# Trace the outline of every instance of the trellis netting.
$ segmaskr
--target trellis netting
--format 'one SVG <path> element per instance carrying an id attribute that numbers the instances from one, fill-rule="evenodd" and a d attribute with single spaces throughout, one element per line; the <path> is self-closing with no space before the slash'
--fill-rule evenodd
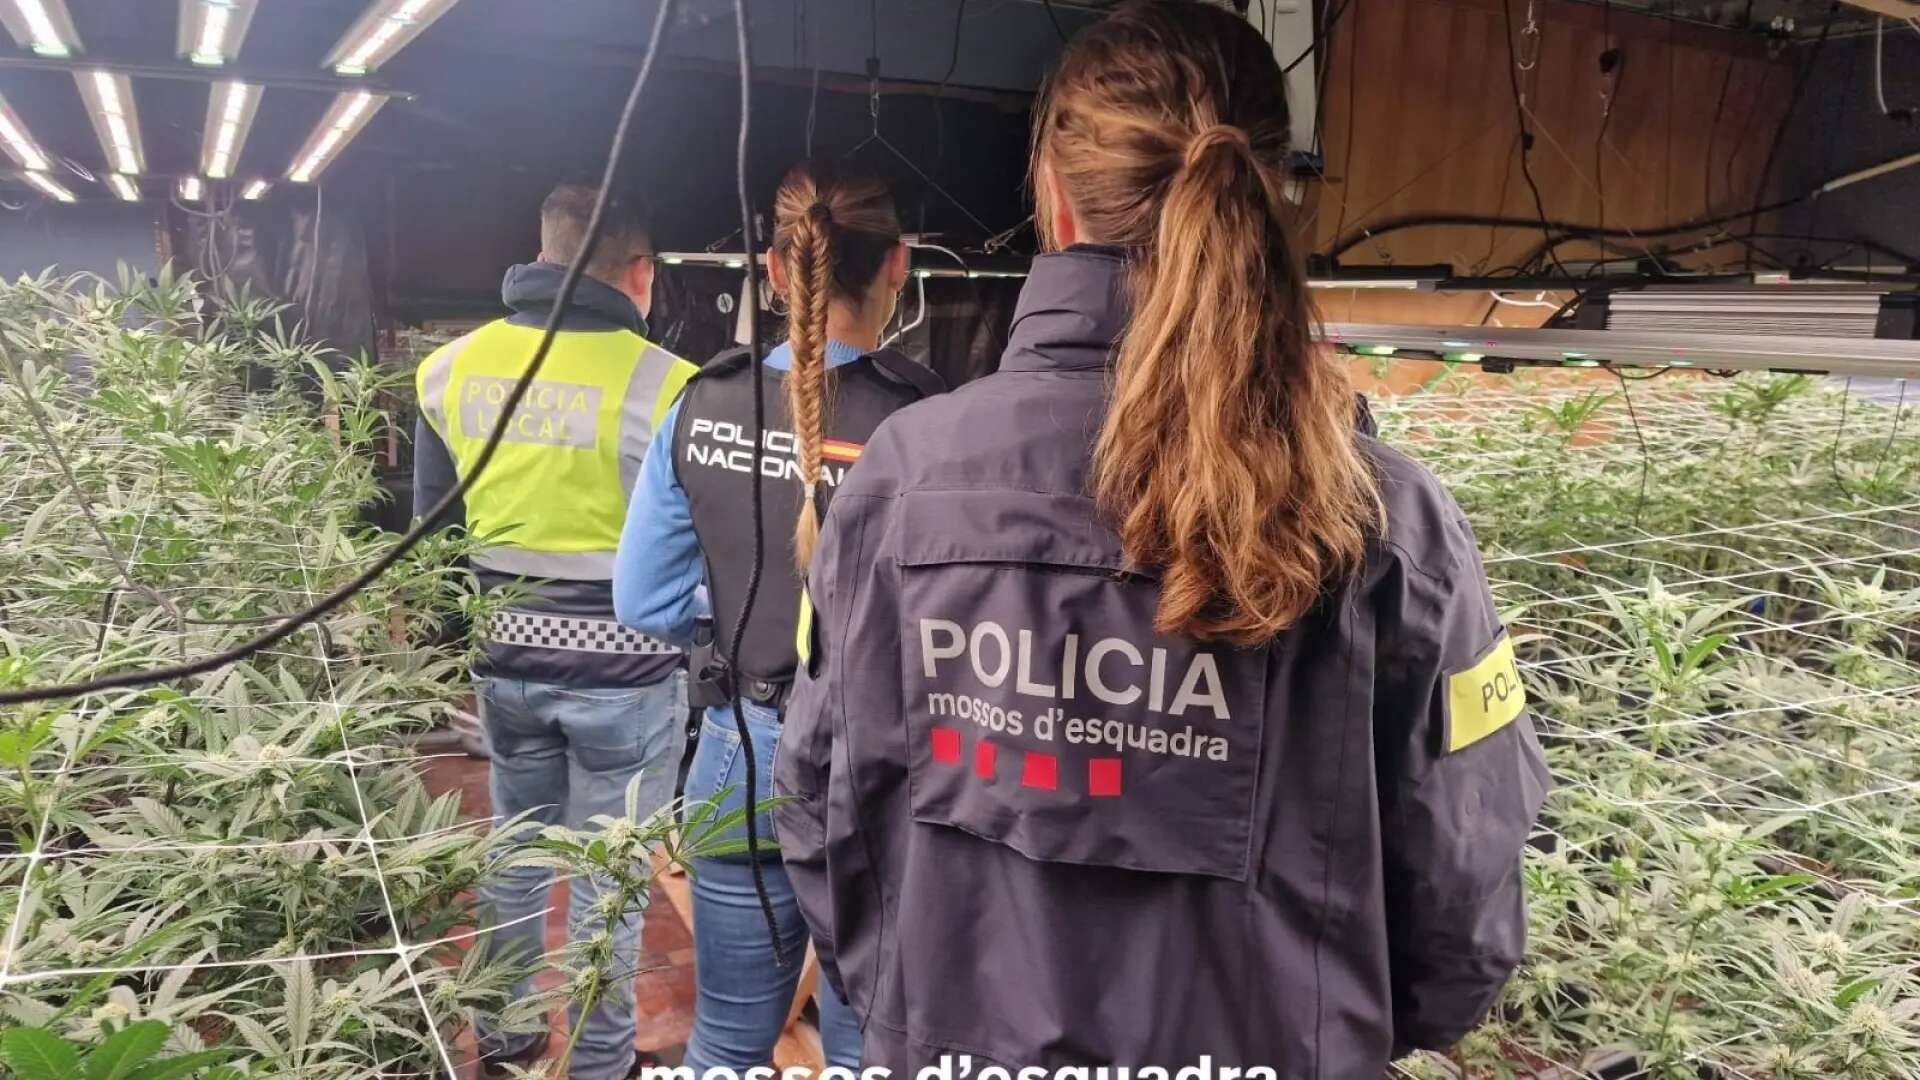
<path id="1" fill-rule="evenodd" d="M 1532 933 L 1528 956 L 1493 1020 L 1444 1059 L 1425 1055 L 1398 1067 L 1403 1074 L 1501 1077 L 1584 1075 L 1679 1077 L 1909 1077 L 1920 1075 L 1920 910 L 1920 462 L 1920 435 L 1905 404 L 1871 404 L 1807 377 L 1621 376 L 1448 380 L 1418 395 L 1377 403 L 1383 438 L 1426 462 L 1452 489 L 1476 531 L 1503 615 L 1514 635 L 1556 784 L 1526 866 Z"/>
<path id="2" fill-rule="evenodd" d="M 1855 400 L 1802 376 L 1719 379 L 1679 371 L 1658 377 L 1447 379 L 1419 394 L 1375 401 L 1383 438 L 1433 466 L 1472 521 L 1527 675 L 1535 714 L 1558 783 L 1525 866 L 1534 923 L 1530 954 L 1493 1019 L 1448 1056 L 1421 1055 L 1396 1067 L 1411 1076 L 1527 1077 L 1586 1069 L 1667 1078 L 1920 1076 L 1920 911 L 1920 427 L 1907 409 Z M 76 1056 L 158 1023 L 159 1054 L 228 1051 L 171 1076 L 440 1076 L 471 1063 L 465 1015 L 505 1006 L 511 973 L 470 947 L 485 927 L 467 897 L 501 857 L 453 799 L 428 796 L 404 736 L 429 725 L 463 681 L 468 655 L 426 644 L 455 607 L 485 616 L 450 564 L 460 540 L 438 539 L 336 615 L 238 667 L 177 684 L 0 711 L 0 1026 L 56 1034 Z M 334 371 L 275 330 L 267 306 L 203 301 L 185 282 L 119 289 L 41 279 L 0 289 L 0 686 L 34 685 L 216 652 L 350 577 L 384 541 L 354 524 L 376 487 L 364 448 L 378 433 L 381 377 L 362 367 Z M 316 380 L 307 391 L 243 392 L 249 365 Z M 624 827 L 606 832 L 630 848 L 658 836 Z"/>

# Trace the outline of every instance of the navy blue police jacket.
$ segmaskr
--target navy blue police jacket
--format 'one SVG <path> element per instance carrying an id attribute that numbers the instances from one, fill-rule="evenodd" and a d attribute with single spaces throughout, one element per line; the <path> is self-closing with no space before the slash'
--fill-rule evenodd
<path id="1" fill-rule="evenodd" d="M 1239 648 L 1155 633 L 1155 572 L 1130 565 L 1088 496 L 1090 450 L 1107 404 L 1109 355 L 1127 320 L 1124 255 L 1082 247 L 1035 260 L 1000 372 L 886 419 L 833 500 L 808 581 L 814 612 L 776 763 L 779 843 L 827 973 L 864 1019 L 866 1065 L 917 1069 L 948 1054 L 1008 1067 L 1102 1064 L 1267 1066 L 1282 1080 L 1377 1080 L 1395 1055 L 1452 1044 L 1485 1017 L 1524 950 L 1526 922 L 1520 860 L 1550 780 L 1471 531 L 1451 497 L 1425 469 L 1366 434 L 1355 433 L 1378 475 L 1388 521 L 1361 574 L 1267 647 Z"/>

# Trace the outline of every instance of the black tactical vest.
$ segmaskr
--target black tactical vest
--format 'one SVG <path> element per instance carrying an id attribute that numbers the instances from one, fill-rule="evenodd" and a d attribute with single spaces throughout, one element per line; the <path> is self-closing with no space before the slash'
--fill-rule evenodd
<path id="1" fill-rule="evenodd" d="M 673 440 L 675 470 L 689 500 L 694 528 L 704 555 L 717 647 L 722 657 L 732 641 L 752 565 L 753 371 L 762 381 L 767 418 L 761 456 L 763 557 L 762 577 L 740 657 L 729 661 L 737 674 L 782 686 L 794 678 L 800 581 L 793 568 L 793 531 L 801 503 L 802 488 L 784 387 L 786 372 L 753 362 L 745 349 L 712 360 L 686 387 Z M 823 521 L 832 494 L 878 425 L 896 410 L 946 389 L 937 375 L 896 351 L 883 350 L 830 370 L 821 476 L 815 499 Z"/>

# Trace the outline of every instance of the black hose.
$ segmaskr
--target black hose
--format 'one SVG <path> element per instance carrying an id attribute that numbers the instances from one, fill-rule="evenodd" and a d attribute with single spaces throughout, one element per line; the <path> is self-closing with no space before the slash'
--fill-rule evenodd
<path id="1" fill-rule="evenodd" d="M 766 417 L 764 382 L 757 369 L 752 372 L 754 425 L 750 506 L 753 556 L 740 613 L 728 646 L 727 659 L 733 670 L 731 697 L 745 768 L 747 855 L 756 895 L 767 925 L 777 964 L 784 969 L 789 964 L 759 859 L 757 762 L 740 691 L 742 675 L 738 662 L 762 577 L 765 558 L 762 467 Z M 754 221 L 748 175 L 752 69 L 747 0 L 735 0 L 736 30 L 740 78 L 740 120 L 737 149 L 736 176 L 746 263 L 745 311 L 748 325 L 750 362 L 757 366 L 764 359 L 759 320 L 759 282 Z"/>

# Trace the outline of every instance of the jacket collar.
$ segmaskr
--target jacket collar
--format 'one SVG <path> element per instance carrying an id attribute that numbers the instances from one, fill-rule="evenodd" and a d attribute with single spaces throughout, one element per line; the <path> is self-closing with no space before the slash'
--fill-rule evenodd
<path id="1" fill-rule="evenodd" d="M 1125 328 L 1130 314 L 1127 293 L 1128 259 L 1124 249 L 1083 245 L 1035 258 L 1017 305 L 1001 370 L 1066 371 L 1101 370 L 1107 365 L 1113 346 Z"/>
<path id="2" fill-rule="evenodd" d="M 561 323 L 562 330 L 628 330 L 645 337 L 646 325 L 632 301 L 611 286 L 583 274 Z M 565 274 L 566 266 L 547 262 L 532 262 L 511 267 L 506 273 L 502 286 L 502 301 L 513 312 L 509 321 L 519 325 L 544 326 Z"/>

